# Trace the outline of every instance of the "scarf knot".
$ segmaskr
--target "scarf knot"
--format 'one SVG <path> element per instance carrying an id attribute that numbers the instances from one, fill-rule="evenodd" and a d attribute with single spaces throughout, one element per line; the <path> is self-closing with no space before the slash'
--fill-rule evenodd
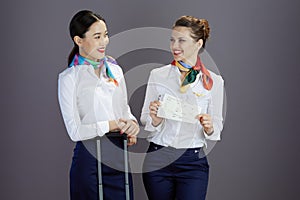
<path id="1" fill-rule="evenodd" d="M 186 91 L 188 88 L 189 84 L 193 83 L 196 79 L 196 77 L 199 73 L 201 70 L 202 74 L 202 79 L 203 87 L 208 90 L 212 90 L 211 89 L 213 85 L 213 81 L 209 72 L 205 67 L 201 61 L 199 56 L 198 58 L 197 56 L 197 61 L 195 66 L 191 66 L 187 64 L 182 61 L 178 61 L 174 60 L 172 61 L 171 65 L 178 67 L 181 71 L 187 72 L 181 84 L 180 89 L 181 92 L 186 92 Z"/>

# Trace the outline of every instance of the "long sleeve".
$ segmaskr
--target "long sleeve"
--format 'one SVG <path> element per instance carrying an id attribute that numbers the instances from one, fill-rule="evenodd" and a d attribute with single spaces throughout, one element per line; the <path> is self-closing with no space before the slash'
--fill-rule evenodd
<path id="1" fill-rule="evenodd" d="M 214 130 L 213 134 L 209 135 L 208 135 L 204 133 L 206 139 L 213 140 L 220 140 L 221 138 L 221 132 L 223 128 L 223 119 L 222 112 L 223 108 L 224 90 L 224 81 L 221 76 L 213 74 L 212 73 L 213 77 L 214 83 L 212 90 L 212 99 L 208 109 L 210 114 L 212 115 Z"/>
<path id="2" fill-rule="evenodd" d="M 137 122 L 137 120 L 131 112 L 131 110 L 128 104 L 127 90 L 126 85 L 125 79 L 123 75 L 122 78 L 120 82 L 120 87 L 122 94 L 122 98 L 121 102 L 123 103 L 122 108 L 122 115 L 120 115 L 124 118 L 133 120 Z"/>
<path id="3" fill-rule="evenodd" d="M 159 131 L 162 127 L 164 123 L 164 119 L 163 122 L 161 124 L 156 127 L 155 128 L 152 124 L 152 119 L 150 116 L 150 112 L 149 108 L 150 102 L 155 101 L 153 100 L 158 100 L 158 97 L 159 95 L 156 88 L 156 84 L 154 80 L 153 71 L 150 74 L 148 82 L 146 91 L 145 98 L 140 119 L 141 122 L 144 126 L 145 124 L 145 130 L 153 132 L 154 131 Z"/>
<path id="4" fill-rule="evenodd" d="M 59 75 L 58 84 L 58 98 L 62 115 L 64 122 L 65 126 L 70 137 L 74 141 L 78 141 L 85 140 L 93 138 L 97 136 L 102 136 L 109 131 L 109 121 L 101 121 L 93 123 L 87 124 L 82 124 L 78 111 L 76 97 L 76 80 L 75 82 L 76 76 L 75 69 L 73 68 Z"/>

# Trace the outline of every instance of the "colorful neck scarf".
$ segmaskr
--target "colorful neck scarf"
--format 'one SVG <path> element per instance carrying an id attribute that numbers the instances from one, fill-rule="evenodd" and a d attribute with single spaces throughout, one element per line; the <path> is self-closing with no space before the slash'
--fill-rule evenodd
<path id="1" fill-rule="evenodd" d="M 91 65 L 95 68 L 93 69 L 97 69 L 103 66 L 104 65 L 106 69 L 106 74 L 110 81 L 114 82 L 115 85 L 118 86 L 118 83 L 111 71 L 107 62 L 111 62 L 112 63 L 117 64 L 116 61 L 109 57 L 105 57 L 100 60 L 99 62 L 91 60 L 87 58 L 85 58 L 78 54 L 76 54 L 73 59 L 70 65 L 68 66 L 70 67 L 78 65 Z"/>
<path id="2" fill-rule="evenodd" d="M 199 56 L 198 58 L 197 56 L 197 61 L 195 66 L 191 66 L 181 61 L 177 61 L 173 60 L 171 64 L 174 66 L 176 66 L 180 69 L 179 70 L 187 72 L 182 82 L 180 87 L 180 91 L 184 93 L 188 89 L 189 85 L 189 84 L 193 83 L 196 79 L 196 77 L 199 73 L 201 70 L 202 74 L 202 80 L 204 88 L 210 91 L 213 85 L 213 81 L 209 72 L 205 67 L 201 61 Z"/>

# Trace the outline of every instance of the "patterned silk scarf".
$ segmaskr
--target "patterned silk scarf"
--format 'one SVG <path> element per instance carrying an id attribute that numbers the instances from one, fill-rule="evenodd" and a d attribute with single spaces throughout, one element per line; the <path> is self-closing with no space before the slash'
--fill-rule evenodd
<path id="1" fill-rule="evenodd" d="M 93 69 L 97 69 L 103 66 L 104 65 L 106 69 L 106 74 L 110 81 L 114 82 L 115 85 L 118 86 L 118 83 L 111 71 L 107 62 L 111 62 L 112 63 L 117 64 L 116 61 L 109 57 L 105 57 L 100 60 L 99 62 L 91 60 L 87 58 L 85 58 L 78 54 L 76 54 L 73 59 L 70 65 L 68 66 L 70 67 L 78 65 L 91 65 L 95 68 Z"/>
<path id="2" fill-rule="evenodd" d="M 180 71 L 184 71 L 187 72 L 181 84 L 180 89 L 180 90 L 182 93 L 186 92 L 190 84 L 194 82 L 196 80 L 196 76 L 198 75 L 201 70 L 202 74 L 202 80 L 204 88 L 210 91 L 213 85 L 213 81 L 209 72 L 205 67 L 201 61 L 199 56 L 198 58 L 197 56 L 197 61 L 195 66 L 191 66 L 181 61 L 177 61 L 173 60 L 171 64 L 178 67 Z"/>

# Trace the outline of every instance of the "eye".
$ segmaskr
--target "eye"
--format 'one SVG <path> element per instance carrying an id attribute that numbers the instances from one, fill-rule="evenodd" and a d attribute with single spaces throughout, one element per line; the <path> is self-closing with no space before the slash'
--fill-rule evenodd
<path id="1" fill-rule="evenodd" d="M 100 36 L 96 36 L 95 39 L 100 39 Z"/>
<path id="2" fill-rule="evenodd" d="M 179 43 L 180 41 L 181 43 L 187 41 L 183 39 L 179 39 Z"/>
<path id="3" fill-rule="evenodd" d="M 172 38 L 170 38 L 170 42 L 174 42 L 175 40 Z"/>

